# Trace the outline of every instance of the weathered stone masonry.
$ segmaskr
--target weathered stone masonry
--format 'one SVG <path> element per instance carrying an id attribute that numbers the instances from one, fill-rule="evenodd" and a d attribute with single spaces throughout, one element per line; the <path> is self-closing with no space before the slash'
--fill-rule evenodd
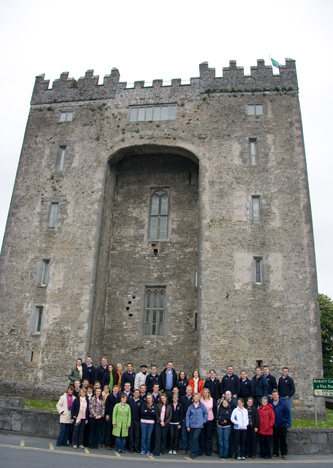
<path id="1" fill-rule="evenodd" d="M 1 388 L 38 386 L 62 392 L 68 371 L 77 357 L 92 354 L 95 362 L 105 353 L 112 361 L 125 363 L 130 358 L 137 368 L 142 362 L 156 363 L 160 369 L 172 357 L 176 369 L 190 371 L 197 366 L 204 376 L 214 366 L 220 376 L 231 362 L 238 373 L 243 367 L 251 374 L 257 363 L 269 363 L 273 374 L 280 375 L 281 365 L 288 365 L 296 382 L 295 410 L 304 415 L 313 409 L 312 378 L 321 377 L 322 367 L 314 244 L 295 62 L 288 59 L 277 75 L 260 59 L 247 77 L 233 60 L 220 77 L 206 63 L 200 64 L 200 76 L 184 86 L 179 78 L 172 81 L 170 86 L 157 79 L 149 87 L 139 80 L 131 88 L 119 80 L 119 72 L 114 68 L 101 85 L 91 71 L 77 81 L 64 72 L 51 88 L 43 76 L 37 76 L 4 240 L 0 264 L 1 304 Z"/>

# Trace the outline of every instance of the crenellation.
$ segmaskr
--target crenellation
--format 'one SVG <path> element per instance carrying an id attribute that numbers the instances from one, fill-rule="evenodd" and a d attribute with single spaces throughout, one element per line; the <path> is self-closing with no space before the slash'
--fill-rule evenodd
<path id="1" fill-rule="evenodd" d="M 164 88 L 181 89 L 183 93 L 189 94 L 204 93 L 208 90 L 223 92 L 239 91 L 246 92 L 258 89 L 272 91 L 277 88 L 290 88 L 297 90 L 297 79 L 294 59 L 286 59 L 286 65 L 280 65 L 280 74 L 274 74 L 271 65 L 265 65 L 264 59 L 259 59 L 256 66 L 251 66 L 251 75 L 244 75 L 244 68 L 237 66 L 236 60 L 230 60 L 229 67 L 223 67 L 223 76 L 216 77 L 215 68 L 209 68 L 207 61 L 199 65 L 199 77 L 190 78 L 190 84 L 182 83 L 182 79 L 172 79 L 171 84 L 160 79 L 154 79 L 151 84 L 141 80 L 135 81 L 134 85 L 128 86 L 127 82 L 119 82 L 120 74 L 118 68 L 113 68 L 110 75 L 104 77 L 103 84 L 99 84 L 99 76 L 94 74 L 93 70 L 86 71 L 85 76 L 78 79 L 69 78 L 69 72 L 63 72 L 59 79 L 55 79 L 52 84 L 52 88 L 49 88 L 49 80 L 45 80 L 43 75 L 37 76 L 31 102 L 32 105 L 37 105 L 55 102 L 80 101 L 106 99 L 115 99 L 119 91 L 137 89 L 157 89 Z"/>

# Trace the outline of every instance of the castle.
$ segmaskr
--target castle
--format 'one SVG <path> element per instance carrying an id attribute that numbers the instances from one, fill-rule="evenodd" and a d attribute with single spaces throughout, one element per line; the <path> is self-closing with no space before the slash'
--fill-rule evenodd
<path id="1" fill-rule="evenodd" d="M 124 364 L 130 359 L 137 369 L 142 362 L 164 368 L 167 360 L 171 358 L 177 371 L 198 368 L 204 377 L 212 366 L 220 377 L 232 363 L 237 373 L 244 367 L 251 378 L 256 365 L 269 364 L 273 374 L 279 377 L 283 364 L 288 366 L 296 383 L 295 411 L 302 415 L 312 413 L 314 404 L 312 379 L 322 376 L 321 342 L 313 232 L 295 62 L 288 58 L 277 75 L 260 59 L 248 75 L 232 60 L 219 78 L 206 62 L 200 65 L 200 76 L 183 85 L 178 78 L 167 84 L 158 79 L 147 85 L 139 80 L 131 86 L 119 81 L 119 71 L 115 67 L 101 85 L 91 70 L 77 80 L 64 73 L 50 86 L 43 76 L 37 75 L 3 245 L 0 267 L 1 305 L 1 357 L 0 388 L 63 390 L 68 372 L 78 358 L 91 354 L 97 366 L 102 355 Z"/>

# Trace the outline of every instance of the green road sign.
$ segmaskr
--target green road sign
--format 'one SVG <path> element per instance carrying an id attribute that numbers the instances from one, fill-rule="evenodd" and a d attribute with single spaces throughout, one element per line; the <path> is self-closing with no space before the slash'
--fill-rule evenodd
<path id="1" fill-rule="evenodd" d="M 314 392 L 314 396 L 323 397 L 333 397 L 333 379 L 313 379 Z"/>

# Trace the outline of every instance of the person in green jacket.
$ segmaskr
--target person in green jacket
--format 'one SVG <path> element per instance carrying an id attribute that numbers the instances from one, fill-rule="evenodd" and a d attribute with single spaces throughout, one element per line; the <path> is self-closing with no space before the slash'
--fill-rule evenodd
<path id="1" fill-rule="evenodd" d="M 117 452 L 124 453 L 125 449 L 126 441 L 126 437 L 128 436 L 129 428 L 131 425 L 131 411 L 130 407 L 127 403 L 127 396 L 123 393 L 120 397 L 120 403 L 117 403 L 114 407 L 112 418 L 113 429 L 112 433 L 116 438 L 115 444 Z"/>

